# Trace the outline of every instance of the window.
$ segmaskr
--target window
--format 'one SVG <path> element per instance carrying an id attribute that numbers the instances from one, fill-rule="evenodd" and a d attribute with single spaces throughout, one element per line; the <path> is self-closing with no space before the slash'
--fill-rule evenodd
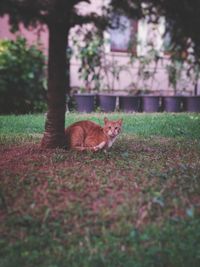
<path id="1" fill-rule="evenodd" d="M 111 51 L 114 52 L 129 52 L 136 53 L 136 49 L 137 41 L 136 42 L 138 24 L 137 21 L 133 20 L 121 15 L 121 16 L 117 18 L 118 20 L 118 24 L 121 25 L 117 28 L 111 29 L 109 31 L 110 35 L 110 39 Z M 115 21 L 113 21 L 113 26 L 115 23 Z"/>

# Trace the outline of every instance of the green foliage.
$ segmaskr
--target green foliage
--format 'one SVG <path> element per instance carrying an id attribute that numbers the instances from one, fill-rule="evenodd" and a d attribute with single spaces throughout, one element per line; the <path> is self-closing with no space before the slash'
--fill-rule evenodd
<path id="1" fill-rule="evenodd" d="M 148 47 L 148 49 L 146 53 L 146 55 L 140 56 L 136 56 L 133 54 L 131 54 L 130 61 L 130 67 L 134 67 L 138 69 L 137 74 L 130 86 L 133 87 L 133 91 L 140 93 L 146 93 L 150 91 L 156 89 L 153 87 L 155 87 L 154 83 L 156 72 L 157 74 L 158 63 L 160 59 L 159 54 L 159 52 L 155 49 L 153 44 L 149 42 Z M 135 62 L 138 65 L 134 66 Z"/>
<path id="2" fill-rule="evenodd" d="M 177 84 L 178 80 L 180 79 L 182 70 L 183 70 L 183 63 L 179 61 L 176 61 L 172 60 L 171 64 L 166 66 L 166 69 L 168 73 L 168 81 L 170 86 L 171 84 L 174 90 L 175 95 L 176 94 Z"/>
<path id="3" fill-rule="evenodd" d="M 95 27 L 91 29 L 78 28 L 75 35 L 72 39 L 73 47 L 74 47 L 73 51 L 76 56 L 76 58 L 80 60 L 79 77 L 84 83 L 84 90 L 89 91 L 94 90 L 98 91 L 101 89 L 109 91 L 113 90 L 120 79 L 120 74 L 123 72 L 129 72 L 131 66 L 123 65 L 113 58 L 108 56 L 105 50 L 105 45 L 110 41 L 103 38 L 103 34 L 100 30 Z"/>
<path id="4" fill-rule="evenodd" d="M 148 4 L 145 6 L 146 14 L 149 14 L 149 18 L 154 22 L 158 20 L 161 16 L 165 17 L 167 24 L 167 30 L 171 37 L 171 47 L 173 50 L 177 49 L 181 52 L 185 53 L 186 52 L 191 55 L 192 53 L 195 57 L 195 61 L 199 64 L 200 54 L 200 39 L 199 28 L 195 25 L 199 25 L 200 19 L 198 15 L 200 11 L 200 2 L 195 0 L 191 1 L 187 0 L 181 6 L 179 0 L 152 0 L 148 1 L 144 0 Z"/>
<path id="5" fill-rule="evenodd" d="M 79 28 L 76 32 L 75 36 L 72 37 L 72 41 L 73 45 L 77 51 L 74 51 L 76 54 L 77 59 L 79 59 L 81 63 L 79 70 L 79 78 L 84 81 L 85 91 L 89 91 L 92 89 L 98 90 L 100 86 L 100 82 L 102 78 L 100 73 L 101 67 L 101 56 L 103 52 L 103 38 L 100 37 L 98 32 L 96 28 L 89 30 L 81 28 Z M 80 41 L 79 37 L 82 37 L 82 40 Z"/>
<path id="6" fill-rule="evenodd" d="M 8 40 L 2 40 L 0 43 L 0 91 L 1 95 L 0 102 L 0 113 L 13 113 L 18 114 L 22 113 L 39 112 L 44 110 L 45 106 L 44 102 L 45 98 L 45 92 L 44 88 L 46 79 L 45 74 L 45 59 L 43 53 L 34 45 L 29 46 L 24 38 L 18 37 L 16 41 Z"/>

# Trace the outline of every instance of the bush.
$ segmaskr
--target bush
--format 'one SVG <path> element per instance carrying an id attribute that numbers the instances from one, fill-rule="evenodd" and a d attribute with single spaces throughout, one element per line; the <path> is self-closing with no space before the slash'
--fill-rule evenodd
<path id="1" fill-rule="evenodd" d="M 1 96 L 0 101 L 0 114 L 6 114 L 13 113 L 18 114 L 34 112 L 39 112 L 45 109 L 45 92 L 44 87 L 46 79 L 45 74 L 45 58 L 42 52 L 34 45 L 29 46 L 24 38 L 20 37 L 17 37 L 16 41 L 8 40 L 0 40 L 0 92 Z"/>

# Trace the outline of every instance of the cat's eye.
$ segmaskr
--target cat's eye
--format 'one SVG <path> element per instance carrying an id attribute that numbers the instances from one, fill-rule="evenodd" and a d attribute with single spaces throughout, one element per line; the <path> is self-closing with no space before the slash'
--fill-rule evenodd
<path id="1" fill-rule="evenodd" d="M 115 130 L 119 129 L 117 128 L 119 127 L 115 127 Z"/>
<path id="2" fill-rule="evenodd" d="M 110 129 L 111 129 L 111 126 L 107 127 Z"/>

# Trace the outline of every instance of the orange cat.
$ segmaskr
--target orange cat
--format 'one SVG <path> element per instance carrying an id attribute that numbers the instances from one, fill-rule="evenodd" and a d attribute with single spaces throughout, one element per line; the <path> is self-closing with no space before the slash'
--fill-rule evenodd
<path id="1" fill-rule="evenodd" d="M 75 123 L 71 125 L 65 130 L 67 141 L 67 147 L 73 149 L 75 149 L 81 151 L 88 150 L 93 151 L 97 151 L 102 149 L 106 150 L 111 147 L 119 134 L 121 130 L 122 126 L 122 119 L 115 121 L 109 120 L 106 118 L 104 118 L 104 126 L 102 127 L 99 125 L 91 121 L 80 121 Z"/>

